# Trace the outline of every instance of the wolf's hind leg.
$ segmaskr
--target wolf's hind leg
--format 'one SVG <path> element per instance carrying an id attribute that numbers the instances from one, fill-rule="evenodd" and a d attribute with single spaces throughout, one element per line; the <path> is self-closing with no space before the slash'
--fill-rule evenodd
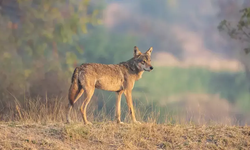
<path id="1" fill-rule="evenodd" d="M 82 103 L 81 109 L 83 120 L 85 124 L 93 124 L 87 120 L 86 110 L 89 103 L 94 93 L 95 89 L 93 86 L 93 88 L 89 87 L 85 87 L 85 91 L 83 105 Z"/>

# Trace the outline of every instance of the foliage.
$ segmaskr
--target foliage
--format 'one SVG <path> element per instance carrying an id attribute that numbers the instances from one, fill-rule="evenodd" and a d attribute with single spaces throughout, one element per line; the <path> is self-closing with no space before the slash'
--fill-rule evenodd
<path id="1" fill-rule="evenodd" d="M 2 85 L 0 91 L 2 96 L 6 89 L 16 95 L 19 95 L 26 92 L 34 92 L 34 86 L 37 87 L 44 93 L 52 89 L 57 89 L 62 92 L 64 86 L 58 84 L 60 80 L 64 80 L 65 76 L 69 76 L 74 67 L 78 63 L 78 58 L 76 52 L 82 53 L 83 50 L 78 45 L 79 36 L 87 33 L 87 27 L 90 25 L 96 25 L 101 23 L 98 6 L 91 6 L 89 0 L 78 1 L 70 0 L 59 0 L 55 1 L 43 0 L 34 1 L 24 0 L 19 0 L 17 5 L 12 5 L 14 9 L 11 10 L 11 13 L 2 12 L 0 15 L 0 31 L 1 35 L 0 40 L 0 51 L 3 55 L 0 56 L 0 66 L 1 70 L 0 79 L 3 84 Z M 52 87 L 48 87 L 48 82 L 51 82 Z M 6 5 L 6 9 L 10 9 Z"/>
<path id="2" fill-rule="evenodd" d="M 243 9 L 240 11 L 242 15 L 235 28 L 232 24 L 226 20 L 221 21 L 220 25 L 218 27 L 219 30 L 222 31 L 226 31 L 231 38 L 241 41 L 249 43 L 250 41 L 250 7 L 248 8 Z M 249 47 L 244 49 L 247 55 L 250 51 Z"/>
<path id="3" fill-rule="evenodd" d="M 88 5 L 89 1 L 87 0 L 76 2 L 72 0 L 68 1 L 67 0 L 49 1 L 39 1 L 33 2 L 26 0 L 28 1 L 19 1 L 19 7 L 21 16 L 18 23 L 18 29 L 11 32 L 13 33 L 5 37 L 9 44 L 14 46 L 13 48 L 17 50 L 19 55 L 22 59 L 22 61 L 26 66 L 35 60 L 36 62 L 43 61 L 49 59 L 61 59 L 61 61 L 66 62 L 71 66 L 73 62 L 68 59 L 76 59 L 74 52 L 70 51 L 61 51 L 60 47 L 67 45 L 71 45 L 76 46 L 74 40 L 77 40 L 77 36 L 87 32 L 87 24 L 95 24 L 99 22 L 98 17 L 97 19 L 98 11 L 93 9 L 91 14 L 88 13 Z M 67 53 L 66 61 L 60 57 Z M 8 49 L 3 49 L 3 51 L 8 51 Z M 12 37 L 12 41 L 8 40 Z"/>
<path id="4" fill-rule="evenodd" d="M 250 40 L 250 7 L 240 10 L 241 16 L 239 20 L 236 25 L 236 26 L 226 20 L 221 21 L 221 22 L 218 27 L 219 30 L 222 31 L 226 31 L 229 36 L 233 39 L 246 43 L 247 45 L 244 49 L 245 54 L 247 55 L 250 51 L 250 44 L 249 46 Z M 242 63 L 245 69 L 246 75 L 248 85 L 249 87 L 250 75 L 249 62 L 242 60 L 240 60 Z M 249 59 L 249 56 L 245 57 L 245 58 Z M 233 97 L 236 95 L 232 95 L 229 97 Z M 246 99 L 246 95 L 245 98 L 243 99 Z M 239 88 L 241 88 L 240 86 Z M 233 91 L 232 92 L 233 94 Z"/>

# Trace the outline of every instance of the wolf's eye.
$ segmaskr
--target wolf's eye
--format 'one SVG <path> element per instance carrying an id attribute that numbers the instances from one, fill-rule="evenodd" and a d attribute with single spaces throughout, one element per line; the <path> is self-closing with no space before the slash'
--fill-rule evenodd
<path id="1" fill-rule="evenodd" d="M 147 62 L 145 61 L 144 59 L 142 62 L 143 64 Z"/>

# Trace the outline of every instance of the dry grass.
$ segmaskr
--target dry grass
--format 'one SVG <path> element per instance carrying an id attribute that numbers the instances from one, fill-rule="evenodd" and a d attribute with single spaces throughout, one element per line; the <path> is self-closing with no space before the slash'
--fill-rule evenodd
<path id="1" fill-rule="evenodd" d="M 146 149 L 150 150 L 163 149 L 250 149 L 250 127 L 224 126 L 219 125 L 213 126 L 182 125 L 169 125 L 150 123 L 144 123 L 140 125 L 134 125 L 130 124 L 118 125 L 112 122 L 95 123 L 93 126 L 86 126 L 81 123 L 65 124 L 61 123 L 45 124 L 2 122 L 0 125 L 0 149 L 116 149 Z"/>
<path id="2" fill-rule="evenodd" d="M 20 101 L 16 100 L 9 104 L 6 104 L 3 110 L 0 114 L 0 138 L 0 149 L 12 150 L 13 149 L 106 149 L 146 149 L 150 150 L 163 149 L 250 149 L 250 127 L 246 126 L 230 126 L 215 124 L 207 124 L 199 125 L 190 123 L 178 123 L 172 124 L 171 122 L 163 124 L 156 124 L 157 114 L 153 112 L 149 114 L 145 122 L 140 125 L 129 124 L 119 125 L 111 121 L 113 117 L 105 115 L 104 111 L 95 112 L 97 106 L 94 100 L 88 110 L 88 119 L 94 123 L 93 126 L 83 125 L 80 112 L 76 105 L 71 115 L 73 122 L 72 124 L 65 124 L 65 115 L 67 103 L 67 99 L 63 98 L 49 99 L 27 99 Z M 137 118 L 142 121 L 143 112 L 137 112 Z M 129 117 L 125 115 L 125 122 L 129 122 Z"/>

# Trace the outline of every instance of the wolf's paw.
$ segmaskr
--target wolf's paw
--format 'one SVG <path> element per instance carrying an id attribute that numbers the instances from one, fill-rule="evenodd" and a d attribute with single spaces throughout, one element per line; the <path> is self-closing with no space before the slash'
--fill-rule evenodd
<path id="1" fill-rule="evenodd" d="M 141 124 L 141 122 L 137 121 L 133 121 L 134 124 Z"/>
<path id="2" fill-rule="evenodd" d="M 84 125 L 94 125 L 90 122 L 88 121 L 84 123 L 86 124 Z"/>
<path id="3" fill-rule="evenodd" d="M 117 124 L 124 125 L 126 123 L 119 121 L 117 121 Z"/>

